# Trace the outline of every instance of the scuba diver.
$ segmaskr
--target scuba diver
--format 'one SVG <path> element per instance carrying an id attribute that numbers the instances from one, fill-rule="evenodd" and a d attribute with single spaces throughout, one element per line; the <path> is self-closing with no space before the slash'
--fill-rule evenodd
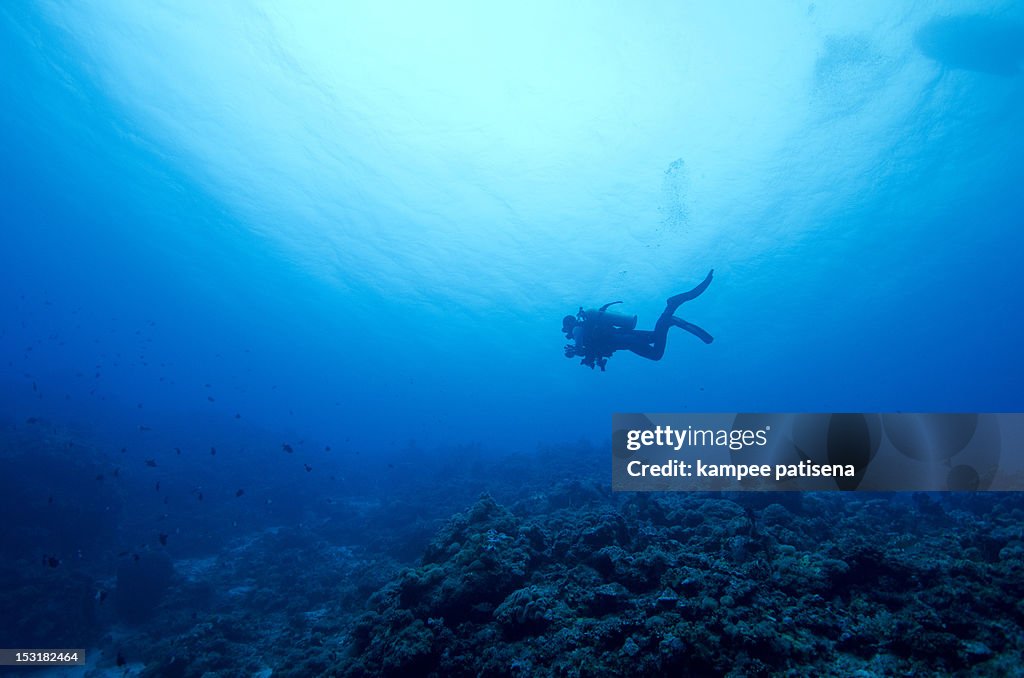
<path id="1" fill-rule="evenodd" d="M 584 310 L 581 306 L 576 316 L 566 315 L 563 319 L 562 330 L 566 337 L 574 342 L 566 345 L 564 350 L 567 358 L 582 357 L 581 364 L 591 368 L 600 367 L 601 371 L 605 371 L 607 360 L 616 350 L 628 350 L 642 357 L 655 361 L 661 360 L 665 350 L 668 330 L 672 326 L 681 328 L 695 335 L 707 344 L 712 343 L 713 337 L 703 329 L 673 315 L 680 305 L 701 295 L 712 282 L 713 268 L 701 284 L 689 291 L 668 298 L 665 309 L 657 321 L 653 330 L 636 330 L 637 317 L 611 312 L 607 309 L 621 301 L 611 302 L 598 309 Z"/>

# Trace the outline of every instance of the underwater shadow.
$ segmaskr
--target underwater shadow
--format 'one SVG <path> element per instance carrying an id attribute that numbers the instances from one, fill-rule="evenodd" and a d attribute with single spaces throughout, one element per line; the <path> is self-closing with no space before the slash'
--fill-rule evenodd
<path id="1" fill-rule="evenodd" d="M 1008 77 L 1020 74 L 1020 65 L 1024 57 L 1024 24 L 984 15 L 960 15 L 934 18 L 919 29 L 914 36 L 914 42 L 923 54 L 950 69 L 960 69 Z"/>

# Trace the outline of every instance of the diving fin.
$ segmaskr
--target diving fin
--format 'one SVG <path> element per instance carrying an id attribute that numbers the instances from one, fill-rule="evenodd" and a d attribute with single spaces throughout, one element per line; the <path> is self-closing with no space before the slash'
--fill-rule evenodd
<path id="1" fill-rule="evenodd" d="M 712 281 L 713 275 L 713 268 L 707 275 L 704 281 L 690 291 L 675 295 L 667 299 L 667 307 L 673 313 L 683 303 L 699 296 L 705 291 Z"/>
<path id="2" fill-rule="evenodd" d="M 696 336 L 707 344 L 711 344 L 715 339 L 706 331 L 700 327 L 679 318 L 673 316 L 671 324 L 685 330 Z"/>

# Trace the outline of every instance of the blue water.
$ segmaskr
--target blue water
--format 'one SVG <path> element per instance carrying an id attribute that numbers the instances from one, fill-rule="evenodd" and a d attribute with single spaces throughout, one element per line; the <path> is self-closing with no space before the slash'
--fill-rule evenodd
<path id="1" fill-rule="evenodd" d="M 867 6 L 859 10 L 793 5 L 740 12 L 655 5 L 636 12 L 610 6 L 577 15 L 568 9 L 455 7 L 445 11 L 317 7 L 271 10 L 242 2 L 219 8 L 53 2 L 3 11 L 3 322 L 6 409 L 85 417 L 144 402 L 146 417 L 241 412 L 272 427 L 311 430 L 375 445 L 484 440 L 499 447 L 605 435 L 611 411 L 1020 410 L 1024 329 L 1017 300 L 1021 284 L 1022 79 L 945 66 L 915 48 L 914 30 L 938 14 L 935 7 Z M 714 267 L 716 283 L 687 313 L 718 338 L 711 348 L 674 334 L 661 364 L 623 354 L 604 375 L 577 368 L 561 355 L 560 317 L 576 308 L 620 299 L 651 326 L 667 296 L 697 284 Z M 28 398 L 31 380 L 51 396 L 40 403 Z M 216 386 L 216 403 L 206 402 L 205 382 Z"/>
<path id="2" fill-rule="evenodd" d="M 1013 2 L 915 3 L 552 4 L 276 3 L 71 2 L 57 0 L 0 7 L 0 416 L 21 427 L 30 418 L 78 432 L 110 455 L 124 445 L 134 464 L 184 447 L 204 464 L 211 445 L 252 474 L 278 475 L 281 443 L 303 447 L 311 464 L 344 470 L 345 458 L 448 453 L 468 445 L 497 461 L 512 452 L 589 440 L 602 469 L 612 412 L 759 411 L 1020 411 L 1024 406 L 1024 323 L 1019 296 L 1024 287 L 1024 59 L 1024 10 Z M 602 374 L 563 357 L 562 315 L 615 300 L 651 328 L 669 295 L 692 288 L 713 267 L 715 282 L 681 314 L 716 337 L 711 346 L 675 330 L 659 363 L 620 351 Z M 236 481 L 205 469 L 225 491 Z"/>

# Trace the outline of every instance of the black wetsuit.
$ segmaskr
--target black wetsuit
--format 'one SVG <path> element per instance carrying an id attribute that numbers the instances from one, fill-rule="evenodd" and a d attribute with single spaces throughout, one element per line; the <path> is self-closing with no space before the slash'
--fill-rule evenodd
<path id="1" fill-rule="evenodd" d="M 700 296 L 712 282 L 713 269 L 701 284 L 691 290 L 668 298 L 665 309 L 658 319 L 653 330 L 625 329 L 604 321 L 602 317 L 607 305 L 595 313 L 579 313 L 580 322 L 572 328 L 570 338 L 575 340 L 575 355 L 583 357 L 582 364 L 592 367 L 599 366 L 603 371 L 607 360 L 616 350 L 628 350 L 642 357 L 656 361 L 662 359 L 666 346 L 668 329 L 673 326 L 682 328 L 709 344 L 713 341 L 713 337 L 703 329 L 673 315 L 681 304 Z"/>

